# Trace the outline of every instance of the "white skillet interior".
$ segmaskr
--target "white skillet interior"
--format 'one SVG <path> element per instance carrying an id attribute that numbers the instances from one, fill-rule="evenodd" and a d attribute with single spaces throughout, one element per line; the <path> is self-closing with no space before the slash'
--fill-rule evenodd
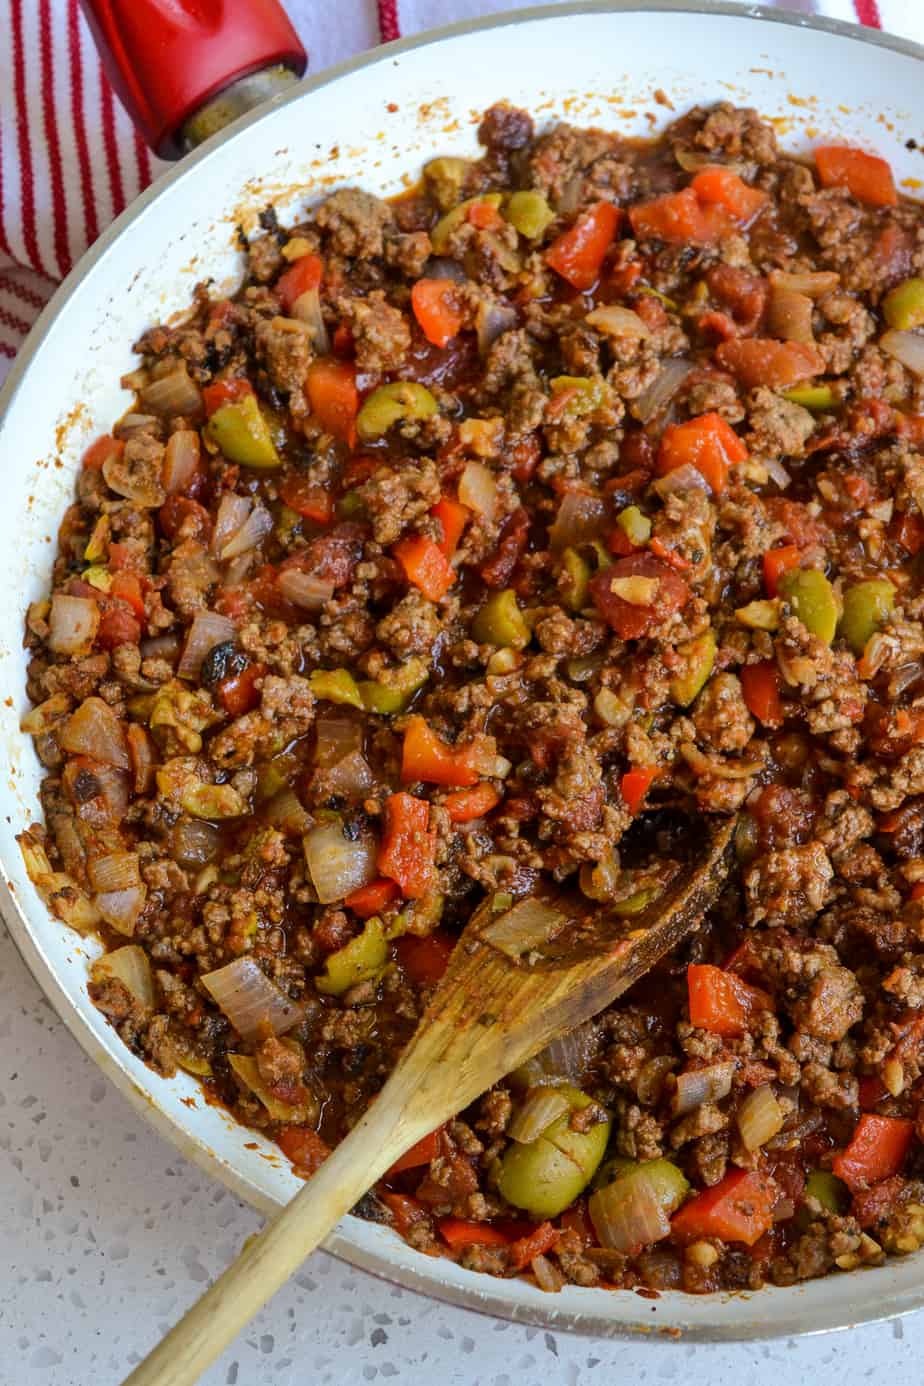
<path id="1" fill-rule="evenodd" d="M 776 121 L 783 145 L 799 152 L 822 140 L 860 143 L 887 156 L 908 191 L 924 176 L 924 158 L 905 141 L 924 137 L 921 53 L 859 41 L 859 31 L 813 28 L 750 10 L 615 9 L 590 5 L 556 9 L 445 32 L 443 38 L 390 48 L 327 76 L 201 150 L 123 217 L 75 270 L 37 325 L 5 389 L 0 417 L 4 498 L 0 514 L 0 648 L 4 684 L 0 728 L 8 758 L 0 822 L 0 860 L 12 893 L 5 910 L 17 944 L 62 1017 L 95 1060 L 179 1148 L 247 1200 L 269 1213 L 300 1187 L 278 1150 L 205 1103 L 187 1075 L 165 1082 L 132 1057 L 85 995 L 86 967 L 96 948 L 50 917 L 24 874 L 14 835 L 36 817 L 39 768 L 29 741 L 17 728 L 26 706 L 22 614 L 47 585 L 57 526 L 70 499 L 82 447 L 122 413 L 130 401 L 118 378 L 133 365 L 131 344 L 145 327 L 184 309 L 196 282 L 208 276 L 230 289 L 241 269 L 234 225 L 252 226 L 258 209 L 273 199 L 283 219 L 335 187 L 353 183 L 386 196 L 399 190 L 425 159 L 439 153 L 473 155 L 478 112 L 502 96 L 531 109 L 542 125 L 561 118 L 645 137 L 675 116 L 654 94 L 665 92 L 676 111 L 723 99 L 754 106 Z M 730 1339 L 816 1331 L 898 1314 L 924 1302 L 924 1267 L 917 1257 L 890 1262 L 883 1268 L 745 1296 L 639 1298 L 632 1293 L 570 1288 L 550 1297 L 521 1280 L 498 1281 L 416 1253 L 386 1229 L 348 1217 L 328 1242 L 329 1249 L 360 1265 L 420 1290 L 499 1315 L 595 1333 L 684 1330 L 692 1338 Z"/>

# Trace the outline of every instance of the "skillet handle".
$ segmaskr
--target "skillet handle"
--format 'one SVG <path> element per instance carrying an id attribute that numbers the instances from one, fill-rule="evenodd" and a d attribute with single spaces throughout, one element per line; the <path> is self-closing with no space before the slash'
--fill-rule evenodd
<path id="1" fill-rule="evenodd" d="M 278 0 L 80 0 L 102 58 L 106 74 L 142 136 L 160 157 L 174 158 L 300 76 L 307 66 L 308 56 Z"/>

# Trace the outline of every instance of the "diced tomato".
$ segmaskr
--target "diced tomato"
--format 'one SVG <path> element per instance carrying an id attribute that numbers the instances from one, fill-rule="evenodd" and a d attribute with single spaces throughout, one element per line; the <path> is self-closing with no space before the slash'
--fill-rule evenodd
<path id="1" fill-rule="evenodd" d="M 397 938 L 395 945 L 399 963 L 409 979 L 418 986 L 434 986 L 441 980 L 447 968 L 455 946 L 455 940 L 444 932 L 438 930 L 425 937 L 408 934 Z"/>
<path id="2" fill-rule="evenodd" d="M 914 1124 L 911 1120 L 871 1114 L 865 1114 L 860 1117 L 849 1145 L 832 1162 L 832 1171 L 853 1190 L 887 1179 L 899 1172 L 906 1156 L 913 1136 Z"/>
<path id="3" fill-rule="evenodd" d="M 440 1234 L 452 1250 L 459 1250 L 473 1245 L 496 1246 L 510 1246 L 510 1240 L 503 1232 L 487 1223 L 455 1218 L 442 1218 L 438 1224 Z"/>
<path id="4" fill-rule="evenodd" d="M 536 1256 L 545 1254 L 554 1248 L 561 1236 L 560 1230 L 553 1226 L 549 1221 L 540 1224 L 527 1234 L 516 1239 L 512 1244 L 510 1250 L 510 1260 L 513 1268 L 520 1270 L 528 1266 Z"/>
<path id="5" fill-rule="evenodd" d="M 428 1164 L 439 1155 L 442 1148 L 442 1126 L 422 1138 L 403 1155 L 396 1160 L 386 1173 L 385 1178 L 390 1178 L 406 1170 L 419 1167 Z"/>
<path id="6" fill-rule="evenodd" d="M 483 817 L 497 806 L 501 799 L 501 795 L 495 787 L 486 781 L 473 788 L 464 789 L 446 796 L 443 806 L 448 812 L 452 823 L 464 823 Z"/>
<path id="7" fill-rule="evenodd" d="M 458 302 L 458 290 L 453 281 L 444 279 L 420 279 L 414 285 L 411 292 L 411 304 L 414 315 L 427 340 L 439 348 L 445 347 L 459 332 L 463 325 L 463 315 Z"/>
<path id="8" fill-rule="evenodd" d="M 412 1227 L 428 1219 L 429 1215 L 421 1204 L 414 1198 L 387 1190 L 382 1190 L 376 1194 L 390 1211 L 394 1228 L 401 1236 L 406 1236 Z"/>
<path id="9" fill-rule="evenodd" d="M 293 261 L 290 266 L 279 278 L 274 287 L 286 313 L 290 314 L 296 302 L 301 295 L 319 287 L 322 278 L 323 266 L 319 255 L 308 253 Z"/>
<path id="10" fill-rule="evenodd" d="M 918 881 L 913 886 L 910 893 L 910 899 L 914 901 L 924 898 L 924 881 Z"/>
<path id="11" fill-rule="evenodd" d="M 608 276 L 606 287 L 608 294 L 620 298 L 627 296 L 643 274 L 643 266 L 639 260 L 631 260 L 625 265 L 611 269 Z"/>
<path id="12" fill-rule="evenodd" d="M 900 1176 L 895 1175 L 866 1189 L 857 1189 L 853 1194 L 851 1212 L 862 1228 L 868 1229 L 889 1217 L 907 1187 L 907 1181 Z"/>
<path id="13" fill-rule="evenodd" d="M 467 209 L 467 219 L 470 224 L 481 230 L 498 230 L 504 225 L 504 219 L 496 207 L 485 199 L 474 203 Z"/>
<path id="14" fill-rule="evenodd" d="M 398 561 L 406 576 L 430 601 L 439 602 L 455 581 L 456 574 L 440 546 L 430 539 L 419 535 L 403 539 L 392 548 L 392 556 Z"/>
<path id="15" fill-rule="evenodd" d="M 263 678 L 266 671 L 263 664 L 249 664 L 242 672 L 225 677 L 217 686 L 218 697 L 225 711 L 234 719 L 254 709 L 260 701 L 260 694 L 255 685 L 258 680 Z"/>
<path id="16" fill-rule="evenodd" d="M 681 573 L 689 570 L 693 564 L 675 550 L 667 546 L 659 537 L 655 536 L 650 540 L 648 545 L 650 552 L 667 563 L 677 571 Z"/>
<path id="17" fill-rule="evenodd" d="M 620 788 L 623 799 L 633 816 L 638 813 L 650 787 L 660 773 L 657 767 L 646 766 L 634 768 L 622 775 L 620 782 Z"/>
<path id="18" fill-rule="evenodd" d="M 894 416 L 895 422 L 895 428 L 898 436 L 907 440 L 916 448 L 920 448 L 924 443 L 924 415 L 918 414 L 907 414 L 896 411 Z"/>
<path id="19" fill-rule="evenodd" d="M 288 476 L 280 483 L 279 490 L 281 498 L 286 505 L 300 515 L 320 525 L 328 525 L 334 518 L 334 504 L 332 495 L 322 486 L 312 482 L 304 475 L 293 473 Z"/>
<path id="20" fill-rule="evenodd" d="M 122 571 L 142 571 L 139 567 L 141 557 L 136 548 L 127 543 L 111 542 L 109 546 L 108 563 L 109 570 L 114 573 Z"/>
<path id="21" fill-rule="evenodd" d="M 449 787 L 462 787 L 476 785 L 480 776 L 469 747 L 459 749 L 444 742 L 428 725 L 422 716 L 411 716 L 405 730 L 402 753 L 402 780 L 406 783 L 421 781 Z"/>
<path id="22" fill-rule="evenodd" d="M 510 450 L 511 467 L 513 478 L 522 484 L 528 482 L 535 470 L 541 456 L 541 447 L 537 434 L 528 434 L 517 441 Z"/>
<path id="23" fill-rule="evenodd" d="M 738 338 L 719 344 L 714 355 L 718 363 L 733 374 L 747 388 L 766 386 L 772 389 L 784 388 L 822 373 L 825 368 L 824 360 L 815 345 L 796 342 L 782 342 L 767 338 Z"/>
<path id="24" fill-rule="evenodd" d="M 694 1026 L 725 1037 L 738 1037 L 747 1030 L 749 1020 L 755 1011 L 772 1009 L 772 1002 L 767 993 L 750 985 L 734 972 L 727 972 L 710 964 L 690 964 L 687 970 L 687 975 L 690 1021 Z"/>
<path id="25" fill-rule="evenodd" d="M 640 638 L 686 604 L 689 597 L 689 587 L 668 564 L 647 553 L 638 553 L 632 556 L 620 559 L 600 571 L 591 579 L 589 590 L 595 606 L 614 631 L 624 640 Z M 657 580 L 657 587 L 650 605 L 637 605 L 624 599 L 612 586 L 613 580 L 628 577 L 643 577 Z"/>
<path id="26" fill-rule="evenodd" d="M 910 228 L 898 225 L 890 219 L 882 230 L 873 245 L 871 255 L 877 271 L 877 277 L 884 287 L 890 287 L 911 275 L 914 247 L 914 240 Z"/>
<path id="27" fill-rule="evenodd" d="M 890 530 L 891 537 L 912 556 L 916 555 L 924 546 L 924 517 L 917 513 L 901 512 L 894 517 Z"/>
<path id="28" fill-rule="evenodd" d="M 781 695 L 781 683 L 779 671 L 774 661 L 768 660 L 742 667 L 739 673 L 744 700 L 749 710 L 763 726 L 778 727 L 782 725 L 785 713 Z"/>
<path id="29" fill-rule="evenodd" d="M 882 158 L 848 146 L 822 146 L 815 149 L 814 153 L 820 181 L 824 187 L 834 186 L 845 187 L 858 200 L 873 206 L 891 206 L 897 203 L 898 198 L 890 165 Z"/>
<path id="30" fill-rule="evenodd" d="M 671 1220 L 672 1236 L 685 1243 L 708 1236 L 752 1246 L 773 1226 L 773 1207 L 776 1196 L 775 1184 L 768 1176 L 757 1170 L 734 1169 L 717 1184 L 687 1202 Z"/>
<path id="31" fill-rule="evenodd" d="M 131 608 L 126 604 L 118 600 L 107 602 L 103 608 L 100 621 L 94 643 L 102 649 L 113 649 L 122 644 L 137 644 L 141 638 L 141 624 Z"/>
<path id="32" fill-rule="evenodd" d="M 486 584 L 495 588 L 502 588 L 508 584 L 528 543 L 530 524 L 529 514 L 523 506 L 519 506 L 506 520 L 502 528 L 497 546 L 492 554 L 480 568 L 480 575 Z"/>
<path id="33" fill-rule="evenodd" d="M 766 204 L 769 198 L 766 193 L 745 183 L 738 174 L 725 166 L 705 166 L 695 175 L 690 186 L 701 203 L 721 205 L 739 224 L 747 224 Z"/>
<path id="34" fill-rule="evenodd" d="M 715 495 L 721 495 L 726 487 L 730 467 L 745 460 L 748 454 L 744 443 L 722 416 L 715 412 L 709 412 L 678 425 L 671 425 L 666 428 L 659 449 L 657 467 L 658 473 L 663 476 L 684 465 L 692 465 L 704 477 Z"/>
<path id="35" fill-rule="evenodd" d="M 347 324 L 339 324 L 334 331 L 332 339 L 332 348 L 335 356 L 342 358 L 352 357 L 355 353 L 355 342 L 352 331 Z"/>
<path id="36" fill-rule="evenodd" d="M 763 557 L 763 569 L 764 583 L 768 596 L 774 599 L 777 595 L 780 578 L 787 572 L 798 567 L 801 561 L 801 553 L 798 547 L 793 544 L 767 551 Z"/>
<path id="37" fill-rule="evenodd" d="M 345 897 L 344 905 L 360 917 L 366 919 L 378 914 L 399 897 L 400 892 L 394 881 L 381 878 L 357 889 Z"/>
<path id="38" fill-rule="evenodd" d="M 104 464 L 108 459 L 121 457 L 125 446 L 123 440 L 117 440 L 109 434 L 105 434 L 96 439 L 86 450 L 83 455 L 82 462 L 83 468 L 90 471 L 101 470 Z"/>
<path id="39" fill-rule="evenodd" d="M 323 429 L 352 448 L 356 442 L 355 421 L 360 407 L 355 368 L 352 363 L 331 358 L 321 358 L 311 363 L 306 378 L 306 388 L 312 412 Z"/>
<path id="40" fill-rule="evenodd" d="M 692 188 L 688 187 L 678 192 L 666 194 L 645 203 L 639 203 L 629 209 L 629 218 L 635 236 L 640 239 L 662 240 L 672 243 L 712 244 L 737 229 L 737 224 L 719 204 L 703 204 Z"/>
<path id="41" fill-rule="evenodd" d="M 141 579 L 136 573 L 125 571 L 118 571 L 113 577 L 109 592 L 110 597 L 124 601 L 143 624 L 145 617 L 145 605 Z"/>
<path id="42" fill-rule="evenodd" d="M 414 899 L 423 897 L 432 889 L 435 875 L 434 859 L 436 842 L 435 833 L 429 826 L 430 804 L 404 792 L 389 795 L 385 802 L 385 824 L 378 854 L 377 865 L 381 874 L 395 881 L 406 898 Z"/>
<path id="43" fill-rule="evenodd" d="M 599 202 L 580 214 L 572 226 L 556 238 L 546 252 L 546 262 L 575 289 L 586 290 L 591 288 L 598 278 L 606 252 L 615 237 L 620 221 L 620 211 L 612 202 Z"/>
<path id="44" fill-rule="evenodd" d="M 471 513 L 468 508 L 457 501 L 444 496 L 431 511 L 431 515 L 439 520 L 443 531 L 443 540 L 438 546 L 447 561 L 454 554 Z"/>
<path id="45" fill-rule="evenodd" d="M 276 1138 L 279 1146 L 295 1167 L 298 1172 L 309 1175 L 313 1174 L 330 1155 L 330 1147 L 316 1132 L 301 1126 L 286 1126 L 279 1131 Z"/>
<path id="46" fill-rule="evenodd" d="M 769 295 L 769 282 L 761 276 L 734 266 L 721 263 L 712 268 L 707 275 L 707 282 L 712 297 L 731 317 L 735 330 L 722 336 L 749 335 L 756 331 L 763 315 Z"/>
<path id="47" fill-rule="evenodd" d="M 202 391 L 204 405 L 206 413 L 209 417 L 226 404 L 237 402 L 247 395 L 253 394 L 253 388 L 248 379 L 237 377 L 217 381 L 204 387 Z"/>
<path id="48" fill-rule="evenodd" d="M 175 539 L 183 526 L 186 530 L 185 536 L 200 543 L 208 543 L 212 530 L 212 522 L 208 511 L 200 503 L 185 496 L 177 495 L 169 495 L 157 513 L 161 530 L 168 539 Z M 110 546 L 110 564 L 112 550 Z"/>

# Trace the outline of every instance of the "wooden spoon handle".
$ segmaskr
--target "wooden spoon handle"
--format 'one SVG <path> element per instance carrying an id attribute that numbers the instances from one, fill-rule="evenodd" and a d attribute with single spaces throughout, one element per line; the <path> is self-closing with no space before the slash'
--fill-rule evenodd
<path id="1" fill-rule="evenodd" d="M 426 1132 L 403 1124 L 398 1109 L 405 1094 L 396 1092 L 374 1102 L 360 1122 L 284 1209 L 244 1246 L 240 1254 L 125 1381 L 124 1386 L 193 1386 L 209 1365 L 292 1274 L 346 1212 L 366 1193 L 396 1159 Z"/>

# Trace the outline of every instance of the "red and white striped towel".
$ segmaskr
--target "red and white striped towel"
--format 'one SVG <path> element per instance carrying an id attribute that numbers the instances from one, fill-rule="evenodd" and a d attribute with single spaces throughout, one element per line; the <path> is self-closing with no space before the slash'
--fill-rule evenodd
<path id="1" fill-rule="evenodd" d="M 57 284 L 96 236 L 164 167 L 146 148 L 112 93 L 75 0 L 0 0 L 0 153 L 0 383 L 36 315 Z M 310 55 L 311 73 L 373 45 L 452 21 L 519 8 L 526 0 L 340 0 L 332 7 L 311 0 L 288 0 L 287 9 Z M 780 0 L 784 7 L 854 21 L 924 40 L 923 0 Z"/>

